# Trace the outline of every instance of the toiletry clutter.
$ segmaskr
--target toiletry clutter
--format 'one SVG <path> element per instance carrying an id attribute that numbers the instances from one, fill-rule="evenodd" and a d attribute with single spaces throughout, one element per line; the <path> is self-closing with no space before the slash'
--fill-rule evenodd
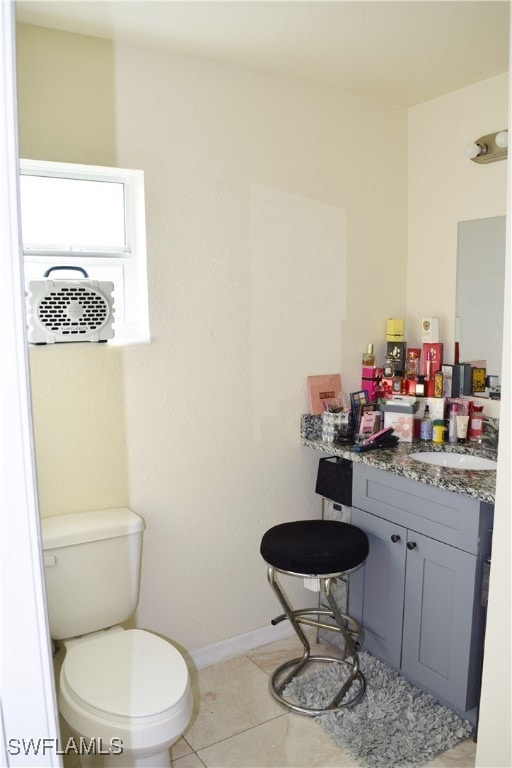
<path id="1" fill-rule="evenodd" d="M 361 392 L 376 411 L 382 411 L 381 428 L 392 427 L 399 440 L 407 442 L 417 439 L 437 442 L 464 442 L 468 439 L 476 440 L 482 435 L 483 407 L 469 399 L 473 393 L 481 393 L 490 386 L 492 377 L 487 375 L 484 360 L 461 363 L 459 359 L 459 345 L 455 344 L 453 362 L 446 362 L 444 346 L 440 339 L 440 318 L 428 317 L 423 319 L 416 335 L 422 342 L 414 347 L 406 343 L 404 333 L 404 321 L 400 318 L 388 318 L 386 322 L 385 355 L 382 367 L 378 363 L 374 345 L 370 342 L 362 356 L 361 381 Z M 493 379 L 493 390 L 487 396 L 499 397 L 499 387 Z"/>

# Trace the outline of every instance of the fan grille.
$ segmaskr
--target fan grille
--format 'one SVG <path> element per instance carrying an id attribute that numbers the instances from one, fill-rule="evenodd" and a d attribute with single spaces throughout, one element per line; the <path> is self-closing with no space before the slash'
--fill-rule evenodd
<path id="1" fill-rule="evenodd" d="M 62 335 L 82 335 L 99 329 L 107 321 L 109 314 L 109 307 L 107 302 L 101 294 L 89 288 L 80 286 L 64 286 L 53 290 L 40 301 L 37 311 L 39 321 L 49 330 Z"/>

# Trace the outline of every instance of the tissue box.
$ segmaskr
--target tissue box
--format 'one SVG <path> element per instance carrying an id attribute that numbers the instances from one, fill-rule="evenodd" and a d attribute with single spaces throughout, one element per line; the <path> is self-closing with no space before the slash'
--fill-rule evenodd
<path id="1" fill-rule="evenodd" d="M 378 406 L 384 413 L 384 428 L 393 427 L 394 433 L 398 437 L 400 442 L 412 442 L 414 433 L 414 414 L 419 410 L 419 402 L 408 400 L 388 400 L 385 404 Z"/>

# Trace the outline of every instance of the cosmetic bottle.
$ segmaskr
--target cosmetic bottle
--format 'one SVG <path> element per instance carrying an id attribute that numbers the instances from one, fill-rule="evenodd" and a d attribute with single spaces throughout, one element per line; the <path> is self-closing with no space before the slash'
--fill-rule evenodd
<path id="1" fill-rule="evenodd" d="M 449 443 L 457 443 L 457 422 L 458 408 L 456 404 L 452 404 L 449 419 L 449 426 L 448 439 Z"/>
<path id="2" fill-rule="evenodd" d="M 367 367 L 371 367 L 375 366 L 375 356 L 373 348 L 373 344 L 368 344 L 367 352 L 363 353 L 362 360 L 362 365 Z"/>
<path id="3" fill-rule="evenodd" d="M 456 420 L 457 422 L 457 443 L 465 443 L 467 439 L 469 416 L 464 414 L 457 414 Z"/>
<path id="4" fill-rule="evenodd" d="M 392 382 L 392 390 L 393 394 L 401 394 L 402 390 L 403 378 L 400 374 L 396 373 L 393 377 Z"/>
<path id="5" fill-rule="evenodd" d="M 431 441 L 433 434 L 433 427 L 428 404 L 425 405 L 424 414 L 421 420 L 420 425 L 420 440 L 427 441 Z"/>
<path id="6" fill-rule="evenodd" d="M 445 437 L 445 424 L 443 420 L 439 419 L 433 421 L 433 435 L 432 439 L 434 443 L 438 443 L 440 444 L 444 443 Z"/>
<path id="7" fill-rule="evenodd" d="M 480 438 L 483 433 L 483 421 L 484 417 L 483 410 L 483 406 L 474 406 L 472 414 L 470 416 L 469 423 L 468 436 L 470 441 L 476 441 Z"/>
<path id="8" fill-rule="evenodd" d="M 395 361 L 392 355 L 387 355 L 385 359 L 383 370 L 383 377 L 392 379 L 395 374 Z"/>

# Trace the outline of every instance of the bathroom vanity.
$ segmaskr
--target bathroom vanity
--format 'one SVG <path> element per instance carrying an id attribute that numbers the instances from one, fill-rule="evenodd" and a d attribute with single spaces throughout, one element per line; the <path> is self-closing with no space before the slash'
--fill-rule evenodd
<path id="1" fill-rule="evenodd" d="M 395 448 L 358 454 L 347 448 L 325 444 L 312 434 L 303 434 L 301 442 L 324 452 L 354 461 L 350 521 L 365 531 L 370 539 L 370 552 L 364 566 L 350 575 L 348 582 L 347 613 L 362 623 L 365 633 L 363 647 L 445 704 L 475 723 L 479 696 L 484 634 L 485 610 L 482 601 L 484 573 L 491 554 L 495 472 L 449 469 L 426 465 L 411 458 L 410 454 L 422 447 L 417 444 L 401 444 Z"/>
<path id="2" fill-rule="evenodd" d="M 365 631 L 364 647 L 466 717 L 478 703 L 484 627 L 484 610 L 481 604 L 483 566 L 491 551 L 492 505 L 360 464 L 354 466 L 352 522 L 366 532 L 370 541 L 370 554 L 364 567 L 350 575 L 348 613 L 363 624 Z"/>

